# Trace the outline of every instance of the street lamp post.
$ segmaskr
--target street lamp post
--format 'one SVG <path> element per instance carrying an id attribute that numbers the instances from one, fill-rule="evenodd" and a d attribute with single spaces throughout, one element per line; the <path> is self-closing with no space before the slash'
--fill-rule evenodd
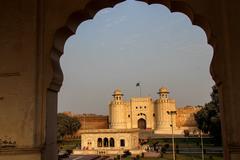
<path id="1" fill-rule="evenodd" d="M 205 156 L 204 158 L 204 149 L 203 142 L 202 131 L 200 130 L 201 146 L 202 156 L 202 160 L 204 160 Z"/>
<path id="2" fill-rule="evenodd" d="M 176 115 L 178 113 L 175 111 L 167 111 L 167 114 L 171 116 L 171 124 L 170 125 L 172 129 L 172 144 L 173 156 L 173 160 L 175 160 L 175 145 L 174 138 L 173 125 L 173 115 Z"/>

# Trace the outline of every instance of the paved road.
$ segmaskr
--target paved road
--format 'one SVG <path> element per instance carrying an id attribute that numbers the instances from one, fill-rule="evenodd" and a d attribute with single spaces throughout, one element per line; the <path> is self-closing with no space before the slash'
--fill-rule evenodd
<path id="1" fill-rule="evenodd" d="M 89 156 L 71 156 L 68 158 L 64 158 L 60 160 L 81 160 L 88 159 Z"/>
<path id="2" fill-rule="evenodd" d="M 89 156 L 85 155 L 87 156 L 82 155 L 80 156 L 71 156 L 68 158 L 64 158 L 60 160 L 94 160 L 92 159 L 99 160 L 103 160 L 109 157 L 102 157 L 94 155 L 87 155 Z"/>
<path id="3" fill-rule="evenodd" d="M 86 160 L 90 158 L 89 156 L 71 156 L 68 158 L 61 159 L 64 160 Z"/>

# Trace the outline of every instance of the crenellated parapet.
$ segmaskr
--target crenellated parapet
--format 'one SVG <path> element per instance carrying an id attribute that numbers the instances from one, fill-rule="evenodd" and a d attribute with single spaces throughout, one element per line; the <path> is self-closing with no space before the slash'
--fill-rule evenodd
<path id="1" fill-rule="evenodd" d="M 132 97 L 130 101 L 133 102 L 152 102 L 152 98 L 150 97 L 133 97 L 133 99 Z"/>
<path id="2" fill-rule="evenodd" d="M 157 103 L 167 103 L 176 104 L 176 101 L 173 99 L 158 99 L 154 102 Z"/>

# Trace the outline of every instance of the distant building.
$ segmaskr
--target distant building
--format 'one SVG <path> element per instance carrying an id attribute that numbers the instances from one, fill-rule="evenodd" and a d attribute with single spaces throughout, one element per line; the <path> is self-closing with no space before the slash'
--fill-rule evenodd
<path id="1" fill-rule="evenodd" d="M 109 108 L 109 121 L 110 125 L 109 128 L 116 129 L 131 129 L 136 128 L 143 129 L 154 130 L 154 133 L 159 134 L 163 133 L 164 134 L 171 134 L 171 124 L 172 122 L 175 129 L 176 127 L 176 115 L 172 115 L 172 117 L 166 113 L 169 111 L 176 111 L 176 104 L 175 100 L 169 98 L 169 92 L 167 88 L 163 87 L 160 88 L 158 93 L 160 97 L 156 100 L 154 100 L 150 97 L 141 97 L 131 98 L 130 101 L 124 101 L 122 92 L 118 89 L 114 91 L 113 99 L 110 103 Z M 173 121 L 171 122 L 171 117 Z"/>
<path id="2" fill-rule="evenodd" d="M 79 149 L 73 150 L 73 154 L 84 155 L 91 154 L 96 155 L 96 154 L 100 155 L 104 155 L 106 154 L 110 155 L 123 154 L 124 149 L 125 150 L 130 150 L 132 154 L 138 154 L 142 153 L 142 150 L 139 145 L 139 129 L 96 129 L 92 130 L 81 130 L 81 148 Z"/>
<path id="3" fill-rule="evenodd" d="M 81 135 L 81 147 L 73 152 L 75 154 L 116 154 L 123 153 L 124 150 L 129 150 L 133 153 L 138 154 L 145 151 L 139 146 L 139 130 L 145 130 L 152 131 L 156 134 L 160 135 L 163 134 L 165 135 L 172 134 L 172 126 L 175 134 L 184 134 L 184 130 L 196 129 L 196 124 L 193 116 L 199 109 L 199 107 L 186 107 L 177 109 L 175 100 L 169 98 L 169 92 L 167 88 L 163 87 L 159 89 L 159 99 L 154 100 L 150 97 L 139 97 L 131 98 L 130 101 L 125 101 L 122 92 L 118 89 L 116 89 L 113 94 L 113 98 L 109 105 L 109 118 L 106 116 L 100 116 L 89 114 L 77 115 L 81 123 L 81 129 L 76 133 L 77 137 Z M 168 114 L 173 111 L 176 114 Z"/>
<path id="4" fill-rule="evenodd" d="M 122 92 L 118 89 L 114 90 L 113 99 L 109 105 L 109 116 L 105 115 L 87 114 L 75 114 L 71 112 L 64 112 L 66 115 L 78 118 L 81 124 L 81 129 L 74 135 L 79 135 L 81 134 L 80 130 L 89 129 L 109 129 L 107 128 L 116 129 L 132 129 L 136 128 L 149 130 L 153 130 L 157 134 L 171 134 L 171 116 L 167 114 L 167 111 L 176 111 L 177 115 L 173 115 L 173 125 L 175 130 L 175 134 L 183 134 L 183 130 L 193 130 L 197 129 L 197 125 L 193 115 L 201 109 L 201 107 L 195 106 L 190 106 L 180 107 L 176 108 L 176 104 L 175 100 L 169 98 L 169 92 L 167 88 L 163 87 L 158 91 L 159 97 L 157 100 L 153 100 L 151 97 L 139 97 L 131 98 L 130 101 L 124 101 Z"/>

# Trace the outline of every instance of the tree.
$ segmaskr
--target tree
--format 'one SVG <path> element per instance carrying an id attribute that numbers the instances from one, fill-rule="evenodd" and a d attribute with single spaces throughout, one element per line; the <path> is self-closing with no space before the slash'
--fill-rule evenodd
<path id="1" fill-rule="evenodd" d="M 213 136 L 216 145 L 220 145 L 222 142 L 221 127 L 220 116 L 219 105 L 219 101 L 218 90 L 216 85 L 215 85 L 212 87 L 211 100 L 208 104 L 207 102 L 204 107 L 194 115 L 196 121 L 199 129 L 203 131 L 204 133 L 208 133 L 212 136 Z"/>
<path id="2" fill-rule="evenodd" d="M 57 139 L 60 140 L 66 135 L 71 135 L 75 133 L 75 132 L 79 130 L 80 126 L 81 126 L 79 120 L 77 118 L 68 116 L 62 113 L 58 113 L 57 118 Z"/>

